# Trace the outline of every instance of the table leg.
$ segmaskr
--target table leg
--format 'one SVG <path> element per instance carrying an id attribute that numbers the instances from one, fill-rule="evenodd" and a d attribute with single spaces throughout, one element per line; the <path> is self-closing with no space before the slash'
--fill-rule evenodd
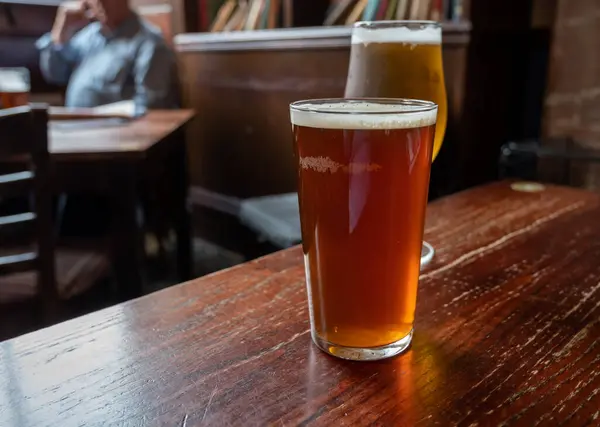
<path id="1" fill-rule="evenodd" d="M 192 246 L 191 225 L 190 212 L 188 204 L 188 197 L 189 181 L 186 148 L 184 133 L 180 132 L 181 141 L 175 151 L 173 159 L 174 185 L 175 192 L 174 203 L 175 230 L 177 238 L 177 270 L 179 280 L 183 281 L 190 280 L 192 275 Z"/>
<path id="2" fill-rule="evenodd" d="M 112 229 L 112 258 L 121 298 L 127 300 L 142 295 L 143 287 L 142 281 L 141 244 L 141 237 L 137 219 L 137 203 L 139 199 L 137 189 L 137 178 L 136 167 L 129 163 L 116 167 L 111 187 L 113 208 Z"/>

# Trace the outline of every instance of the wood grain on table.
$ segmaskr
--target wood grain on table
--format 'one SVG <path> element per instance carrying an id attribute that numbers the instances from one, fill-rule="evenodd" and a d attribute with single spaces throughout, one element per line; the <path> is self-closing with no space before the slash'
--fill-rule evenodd
<path id="1" fill-rule="evenodd" d="M 103 157 L 145 156 L 148 150 L 176 131 L 187 123 L 194 115 L 193 110 L 151 110 L 143 117 L 119 124 L 105 125 L 101 120 L 99 126 L 86 125 L 79 128 L 74 124 L 73 128 L 65 128 L 64 122 L 60 121 L 52 124 L 50 128 L 50 150 L 53 159 L 88 158 L 94 160 Z"/>
<path id="2" fill-rule="evenodd" d="M 598 425 L 600 418 L 600 195 L 553 186 L 536 193 L 513 191 L 507 183 L 497 183 L 439 200 L 429 206 L 426 239 L 438 249 L 435 261 L 421 276 L 413 347 L 402 356 L 379 362 L 347 362 L 327 356 L 310 342 L 301 248 L 288 250 L 32 334 L 0 344 L 0 426 L 157 425 L 163 426 L 227 425 L 464 425 Z"/>

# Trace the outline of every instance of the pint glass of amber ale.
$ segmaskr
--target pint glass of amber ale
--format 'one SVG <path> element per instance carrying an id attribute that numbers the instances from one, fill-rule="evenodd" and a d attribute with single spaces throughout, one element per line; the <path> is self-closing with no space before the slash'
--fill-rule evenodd
<path id="1" fill-rule="evenodd" d="M 291 104 L 291 116 L 298 169 L 300 211 L 309 308 L 313 341 L 324 351 L 338 357 L 355 360 L 375 360 L 399 354 L 407 348 L 412 338 L 424 221 L 438 106 L 433 102 L 404 99 L 358 98 L 301 101 Z"/>
<path id="2" fill-rule="evenodd" d="M 25 68 L 0 68 L 0 109 L 12 108 L 14 107 L 27 105 L 29 101 L 30 83 L 29 71 Z"/>

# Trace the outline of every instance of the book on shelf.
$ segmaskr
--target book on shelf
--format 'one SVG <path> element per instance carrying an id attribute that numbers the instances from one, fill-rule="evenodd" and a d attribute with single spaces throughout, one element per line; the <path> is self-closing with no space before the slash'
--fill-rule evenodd
<path id="1" fill-rule="evenodd" d="M 227 0 L 220 8 L 217 13 L 217 15 L 212 24 L 210 30 L 212 32 L 222 31 L 230 20 L 236 8 L 237 4 L 236 0 Z"/>
<path id="2" fill-rule="evenodd" d="M 293 15 L 293 0 L 283 0 L 283 27 L 288 28 L 292 27 L 294 22 Z"/>
<path id="3" fill-rule="evenodd" d="M 390 1 L 388 0 L 380 0 L 375 16 L 376 21 L 377 20 L 384 20 L 388 9 L 389 9 L 390 5 Z"/>
<path id="4" fill-rule="evenodd" d="M 267 22 L 267 28 L 272 29 L 277 28 L 278 26 L 279 15 L 280 13 L 281 0 L 270 0 L 269 8 L 267 14 L 268 15 Z"/>
<path id="5" fill-rule="evenodd" d="M 430 11 L 429 16 L 431 20 L 438 21 L 442 21 L 443 19 L 443 0 L 433 0 L 432 2 Z"/>
<path id="6" fill-rule="evenodd" d="M 270 5 L 270 0 L 264 0 L 262 9 L 260 14 L 259 21 L 257 28 L 264 29 L 266 29 L 268 24 L 268 20 Z"/>
<path id="7" fill-rule="evenodd" d="M 433 0 L 421 0 L 421 2 L 419 10 L 419 19 L 423 19 L 427 20 L 431 19 L 432 1 Z"/>
<path id="8" fill-rule="evenodd" d="M 197 0 L 198 8 L 198 19 L 199 27 L 201 31 L 206 31 L 211 30 L 220 10 L 222 6 L 227 0 Z"/>
<path id="9" fill-rule="evenodd" d="M 398 0 L 398 2 L 395 17 L 396 20 L 401 20 L 406 19 L 408 18 L 409 8 L 409 1 L 407 0 Z"/>
<path id="10" fill-rule="evenodd" d="M 210 22 L 208 14 L 208 0 L 198 0 L 198 17 L 197 15 L 199 28 L 202 31 L 206 30 L 209 26 Z"/>
<path id="11" fill-rule="evenodd" d="M 345 21 L 346 25 L 351 25 L 360 20 L 361 17 L 367 5 L 369 0 L 358 0 L 358 1 L 350 13 Z"/>
<path id="12" fill-rule="evenodd" d="M 375 20 L 376 15 L 378 7 L 379 7 L 380 0 L 368 0 L 368 1 L 363 11 L 362 16 L 362 20 L 365 21 L 371 21 Z"/>
<path id="13" fill-rule="evenodd" d="M 338 24 L 344 24 L 352 10 L 354 5 L 356 4 L 356 0 L 340 0 L 332 4 L 325 20 L 324 23 L 325 26 L 330 26 Z"/>
<path id="14" fill-rule="evenodd" d="M 242 29 L 246 19 L 248 8 L 248 4 L 246 0 L 238 2 L 234 11 L 231 15 L 229 19 L 221 31 L 236 31 Z"/>
<path id="15" fill-rule="evenodd" d="M 251 0 L 250 6 L 247 18 L 243 28 L 246 30 L 255 30 L 259 28 L 259 24 L 261 16 L 261 12 L 264 10 L 266 0 Z"/>
<path id="16" fill-rule="evenodd" d="M 410 4 L 408 15 L 405 19 L 415 20 L 419 19 L 421 8 L 421 6 L 422 0 L 412 0 Z"/>
<path id="17" fill-rule="evenodd" d="M 392 20 L 395 18 L 396 12 L 398 5 L 398 0 L 390 0 L 386 11 L 384 19 L 387 20 Z"/>

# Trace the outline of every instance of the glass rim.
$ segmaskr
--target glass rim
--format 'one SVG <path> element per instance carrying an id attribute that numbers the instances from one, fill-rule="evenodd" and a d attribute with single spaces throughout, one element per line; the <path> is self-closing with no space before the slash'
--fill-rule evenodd
<path id="1" fill-rule="evenodd" d="M 437 103 L 430 101 L 407 98 L 363 97 L 365 98 L 350 97 L 352 98 L 332 98 L 310 99 L 297 101 L 290 103 L 290 110 L 306 113 L 319 114 L 330 114 L 350 116 L 353 115 L 374 115 L 396 115 L 415 114 L 428 112 L 439 109 Z M 368 109 L 352 108 L 319 108 L 319 105 L 324 105 L 339 104 L 340 106 L 346 104 L 361 104 L 359 103 L 372 106 Z M 398 106 L 415 107 L 400 110 L 396 110 L 382 107 L 381 109 L 373 108 L 373 104 L 384 106 Z"/>
<path id="2" fill-rule="evenodd" d="M 380 21 L 359 21 L 353 24 L 353 28 L 378 29 L 392 28 L 403 27 L 409 28 L 416 27 L 415 29 L 421 29 L 424 27 L 437 28 L 441 28 L 441 23 L 437 21 L 429 20 L 382 20 Z"/>

